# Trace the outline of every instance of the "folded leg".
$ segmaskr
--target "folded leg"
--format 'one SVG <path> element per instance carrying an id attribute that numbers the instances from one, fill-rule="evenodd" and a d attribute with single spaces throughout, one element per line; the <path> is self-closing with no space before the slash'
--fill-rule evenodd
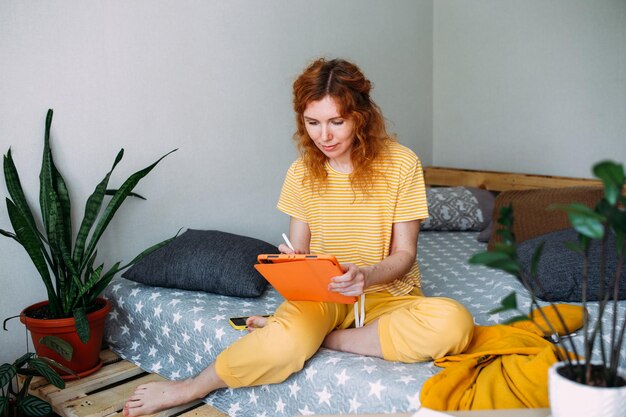
<path id="1" fill-rule="evenodd" d="M 343 304 L 297 301 L 286 301 L 278 308 L 273 317 L 269 318 L 263 327 L 256 329 L 230 346 L 217 357 L 215 362 L 217 374 L 230 388 L 282 382 L 293 373 L 301 370 L 305 363 L 319 348 L 326 335 L 332 331 L 343 319 L 351 307 Z"/>

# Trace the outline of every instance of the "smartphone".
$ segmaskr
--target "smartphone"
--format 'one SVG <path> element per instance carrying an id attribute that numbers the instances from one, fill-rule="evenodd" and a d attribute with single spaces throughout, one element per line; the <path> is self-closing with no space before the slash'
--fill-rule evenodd
<path id="1" fill-rule="evenodd" d="M 234 317 L 229 319 L 229 323 L 234 329 L 239 330 L 243 330 L 247 328 L 246 321 L 247 320 L 249 316 L 245 316 L 243 317 Z M 267 318 L 271 316 L 272 315 L 264 315 L 261 317 L 265 317 Z"/>

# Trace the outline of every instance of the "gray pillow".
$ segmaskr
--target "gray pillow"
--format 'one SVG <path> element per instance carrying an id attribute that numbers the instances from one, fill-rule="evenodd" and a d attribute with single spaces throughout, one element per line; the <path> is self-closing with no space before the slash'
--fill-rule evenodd
<path id="1" fill-rule="evenodd" d="M 257 263 L 257 255 L 264 253 L 277 253 L 277 247 L 268 243 L 254 238 L 211 230 L 188 230 L 168 244 L 143 259 L 124 273 L 123 277 L 143 284 L 188 290 L 199 290 L 223 295 L 245 297 L 259 297 L 264 291 L 268 283 L 252 266 Z"/>
<path id="2" fill-rule="evenodd" d="M 540 262 L 538 266 L 537 275 L 541 288 L 537 284 L 532 285 L 538 298 L 549 301 L 559 301 L 582 302 L 582 278 L 583 256 L 564 246 L 568 242 L 577 242 L 578 237 L 576 231 L 570 228 L 546 234 L 524 241 L 518 245 L 518 256 L 524 270 L 529 271 L 532 263 L 532 257 L 536 248 L 541 242 L 545 242 Z M 599 241 L 592 241 L 589 252 L 589 267 L 587 299 L 591 301 L 597 301 L 600 284 L 600 259 L 601 245 Z M 608 235 L 607 277 L 613 279 L 616 270 L 617 256 L 615 249 L 615 234 Z M 622 269 L 620 277 L 619 300 L 626 299 L 626 274 Z M 609 284 L 605 282 L 605 290 Z M 611 296 L 613 291 L 611 286 Z"/>
<path id="3" fill-rule="evenodd" d="M 452 231 L 482 231 L 490 224 L 495 198 L 490 191 L 472 187 L 442 187 L 427 189 L 427 197 L 429 217 L 421 223 L 421 230 Z"/>
<path id="4" fill-rule="evenodd" d="M 486 228 L 481 231 L 477 237 L 477 241 L 486 243 L 490 241 L 489 240 L 492 234 L 494 225 L 494 222 L 493 217 L 492 219 Z"/>

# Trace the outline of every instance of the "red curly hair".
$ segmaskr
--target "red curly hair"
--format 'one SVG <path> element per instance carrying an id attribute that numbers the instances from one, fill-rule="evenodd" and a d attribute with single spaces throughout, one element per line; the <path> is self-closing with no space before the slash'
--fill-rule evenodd
<path id="1" fill-rule="evenodd" d="M 386 132 L 384 118 L 380 109 L 370 97 L 372 85 L 357 66 L 345 60 L 339 59 L 327 60 L 320 58 L 308 66 L 293 84 L 293 104 L 296 115 L 297 130 L 293 136 L 305 166 L 310 176 L 311 185 L 324 187 L 327 180 L 325 165 L 327 157 L 319 150 L 306 131 L 303 114 L 309 103 L 320 100 L 327 96 L 334 99 L 341 116 L 354 122 L 354 140 L 351 152 L 351 160 L 353 168 L 350 178 L 353 189 L 357 189 L 366 194 L 369 186 L 377 174 L 373 168 L 373 163 L 394 138 Z"/>

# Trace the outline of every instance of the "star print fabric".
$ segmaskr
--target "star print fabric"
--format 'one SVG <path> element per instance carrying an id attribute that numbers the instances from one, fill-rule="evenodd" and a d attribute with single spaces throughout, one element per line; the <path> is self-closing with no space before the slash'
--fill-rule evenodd
<path id="1" fill-rule="evenodd" d="M 238 298 L 196 291 L 187 291 L 143 285 L 123 278 L 115 278 L 103 294 L 113 303 L 106 323 L 105 340 L 113 351 L 149 372 L 157 373 L 171 380 L 183 379 L 197 374 L 212 362 L 219 353 L 246 333 L 233 329 L 228 323 L 228 317 L 271 314 L 284 299 L 271 287 L 259 298 Z M 413 413 L 419 406 L 420 389 L 426 380 L 440 371 L 432 362 L 407 364 L 324 349 L 320 349 L 305 365 L 303 370 L 292 375 L 284 383 L 234 389 L 222 389 L 208 395 L 204 401 L 232 417 L 290 417 L 296 415 L 329 414 Z M 453 298 L 465 305 L 473 315 L 477 324 L 488 325 L 500 323 L 513 313 L 487 314 L 505 296 L 515 289 L 521 309 L 527 309 L 529 301 L 520 283 L 513 277 L 498 271 L 468 264 L 467 259 L 473 254 L 485 249 L 485 244 L 476 241 L 477 232 L 421 232 L 419 240 L 418 259 L 422 273 L 422 290 L 428 296 L 443 296 Z M 626 313 L 626 302 L 621 302 L 618 311 L 621 317 Z M 606 309 L 604 320 L 612 320 L 612 309 Z M 597 308 L 592 305 L 591 316 L 597 315 Z M 626 363 L 626 352 L 622 352 L 622 363 Z"/>

